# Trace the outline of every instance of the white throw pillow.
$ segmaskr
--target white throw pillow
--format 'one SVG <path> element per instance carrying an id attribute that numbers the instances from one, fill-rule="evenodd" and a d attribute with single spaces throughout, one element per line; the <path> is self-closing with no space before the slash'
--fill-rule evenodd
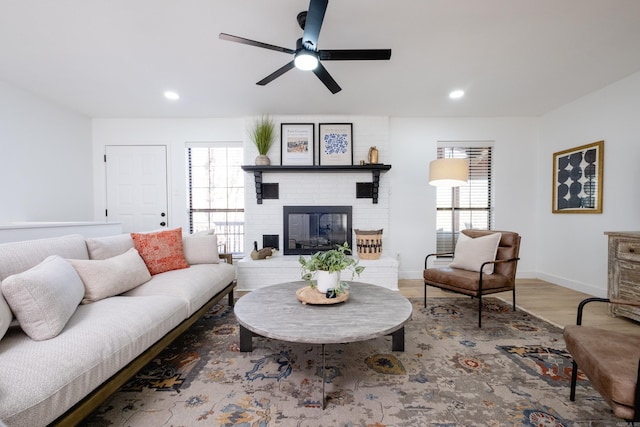
<path id="1" fill-rule="evenodd" d="M 126 292 L 150 280 L 151 276 L 143 260 L 135 248 L 131 248 L 123 254 L 104 260 L 68 260 L 76 270 L 84 285 L 84 297 L 81 304 L 86 304 Z"/>
<path id="2" fill-rule="evenodd" d="M 186 259 L 189 265 L 200 264 L 207 264 L 218 263 L 220 262 L 217 243 L 217 236 L 214 234 L 199 234 L 195 235 L 183 236 L 183 250 Z"/>
<path id="3" fill-rule="evenodd" d="M 6 301 L 1 292 L 0 293 L 0 339 L 2 338 L 8 329 L 13 319 L 13 315 L 9 306 Z"/>
<path id="4" fill-rule="evenodd" d="M 104 260 L 119 255 L 123 254 L 133 247 L 134 249 L 134 242 L 130 234 L 127 233 L 118 235 L 94 238 L 87 238 L 86 243 L 89 254 L 89 258 L 93 260 Z"/>
<path id="5" fill-rule="evenodd" d="M 44 340 L 52 338 L 59 334 L 75 311 L 84 294 L 84 287 L 80 278 L 71 264 L 60 256 L 54 255 L 48 257 L 39 264 L 24 272 L 7 277 L 1 284 L 2 293 L 25 333 L 35 340 Z"/>
<path id="6" fill-rule="evenodd" d="M 454 257 L 453 261 L 449 265 L 450 267 L 479 272 L 482 264 L 488 261 L 494 261 L 496 257 L 497 251 L 501 237 L 501 233 L 493 233 L 482 237 L 472 238 L 460 232 L 456 245 Z M 494 263 L 484 266 L 483 273 L 488 274 L 492 274 L 494 270 Z"/>

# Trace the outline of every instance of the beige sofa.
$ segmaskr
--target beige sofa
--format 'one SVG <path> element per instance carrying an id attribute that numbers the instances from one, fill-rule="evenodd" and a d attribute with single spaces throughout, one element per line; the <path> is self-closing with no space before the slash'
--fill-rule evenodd
<path id="1" fill-rule="evenodd" d="M 131 234 L 90 239 L 76 235 L 4 244 L 0 245 L 0 363 L 0 420 L 8 426 L 76 425 L 211 307 L 226 295 L 232 306 L 236 272 L 229 256 L 218 257 L 217 251 L 208 246 L 211 241 L 188 236 L 183 239 L 184 254 L 188 267 L 145 276 L 138 262 L 135 275 L 121 265 L 137 254 Z M 112 296 L 99 295 L 107 285 L 116 288 L 128 283 L 128 291 Z M 85 287 L 82 299 L 92 296 L 94 301 L 79 302 L 76 273 Z M 69 318 L 59 328 L 60 316 L 48 316 L 69 310 Z M 90 292 L 86 284 L 95 279 L 103 286 Z M 135 280 L 145 282 L 136 286 Z M 39 314 L 43 318 L 33 321 Z M 25 288 L 34 294 L 24 293 Z"/>

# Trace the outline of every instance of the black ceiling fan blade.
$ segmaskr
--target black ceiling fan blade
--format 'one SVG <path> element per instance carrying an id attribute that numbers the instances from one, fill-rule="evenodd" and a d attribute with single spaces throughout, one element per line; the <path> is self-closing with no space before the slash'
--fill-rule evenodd
<path id="1" fill-rule="evenodd" d="M 391 56 L 391 49 L 354 49 L 352 50 L 322 50 L 318 51 L 320 60 L 389 60 Z"/>
<path id="2" fill-rule="evenodd" d="M 321 28 L 324 18 L 328 3 L 328 0 L 310 0 L 309 9 L 307 13 L 303 36 L 302 38 L 305 48 L 316 51 L 318 50 L 317 46 Z"/>
<path id="3" fill-rule="evenodd" d="M 291 61 L 280 68 L 255 84 L 260 85 L 264 86 L 269 83 L 295 67 L 294 62 L 295 61 Z"/>
<path id="4" fill-rule="evenodd" d="M 326 69 L 320 62 L 317 66 L 313 71 L 329 90 L 334 94 L 341 91 L 341 87 L 337 83 L 331 76 Z"/>
<path id="5" fill-rule="evenodd" d="M 295 50 L 290 49 L 265 43 L 228 34 L 224 33 L 220 33 L 219 36 L 220 39 L 239 43 L 252 46 L 268 49 L 276 51 L 290 54 L 294 54 Z"/>

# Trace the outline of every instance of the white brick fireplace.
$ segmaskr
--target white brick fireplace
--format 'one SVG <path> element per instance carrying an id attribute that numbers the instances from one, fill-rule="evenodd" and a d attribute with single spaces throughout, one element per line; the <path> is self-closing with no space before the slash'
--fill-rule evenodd
<path id="1" fill-rule="evenodd" d="M 342 172 L 271 172 L 263 174 L 263 183 L 279 183 L 279 199 L 264 199 L 262 204 L 257 204 L 253 173 L 245 172 L 245 246 L 247 253 L 245 259 L 238 262 L 238 290 L 254 289 L 261 286 L 292 280 L 299 280 L 300 270 L 296 256 L 282 256 L 282 249 L 274 259 L 254 261 L 249 256 L 255 240 L 261 248 L 263 235 L 279 235 L 279 246 L 283 249 L 283 206 L 352 206 L 352 229 L 372 230 L 383 229 L 383 255 L 380 260 L 372 261 L 360 260 L 367 267 L 359 281 L 381 285 L 393 289 L 397 289 L 397 272 L 398 264 L 395 258 L 384 252 L 385 242 L 389 235 L 389 180 L 385 178 L 393 171 L 393 167 L 389 172 L 380 174 L 379 201 L 375 205 L 370 198 L 356 198 L 356 182 L 372 182 L 372 171 Z M 354 164 L 367 159 L 368 148 L 375 145 L 379 151 L 379 162 L 389 164 L 388 139 L 388 119 L 384 117 L 328 117 L 322 116 L 296 117 L 274 117 L 279 127 L 279 123 L 315 123 L 317 150 L 317 139 L 318 123 L 353 123 Z M 245 164 L 253 164 L 257 153 L 251 142 L 245 141 Z M 280 165 L 280 145 L 279 140 L 269 152 L 272 164 Z"/>

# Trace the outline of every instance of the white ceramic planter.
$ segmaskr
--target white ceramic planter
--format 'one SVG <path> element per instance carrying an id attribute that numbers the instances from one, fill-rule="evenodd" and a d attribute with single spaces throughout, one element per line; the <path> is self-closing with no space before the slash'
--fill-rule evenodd
<path id="1" fill-rule="evenodd" d="M 270 165 L 270 158 L 266 155 L 258 155 L 255 160 L 255 165 L 257 165 L 261 166 Z"/>
<path id="2" fill-rule="evenodd" d="M 316 271 L 316 289 L 322 293 L 326 293 L 330 289 L 337 288 L 340 278 L 340 272 L 334 272 L 330 273 L 326 271 Z"/>

